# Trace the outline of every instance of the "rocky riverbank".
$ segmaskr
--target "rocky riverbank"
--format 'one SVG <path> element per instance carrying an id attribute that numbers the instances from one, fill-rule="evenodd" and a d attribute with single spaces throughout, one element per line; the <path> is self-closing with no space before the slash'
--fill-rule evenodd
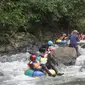
<path id="1" fill-rule="evenodd" d="M 1 46 L 0 44 L 0 53 L 3 54 L 10 54 L 10 53 L 14 54 L 15 52 L 15 54 L 21 52 L 26 52 L 28 50 L 38 50 L 38 49 L 42 44 L 47 43 L 48 40 L 53 39 L 53 34 L 51 32 L 45 33 L 40 37 L 40 34 L 39 37 L 33 35 L 29 33 L 21 32 L 23 33 L 19 33 L 15 34 L 15 36 L 9 39 L 9 44 L 4 44 L 4 42 Z"/>
<path id="2" fill-rule="evenodd" d="M 38 45 L 36 44 L 40 45 L 38 43 L 39 41 L 36 37 L 28 33 L 26 35 L 23 31 L 23 33 L 20 33 L 16 34 L 14 38 L 10 38 L 10 43 L 8 44 L 4 44 L 0 46 L 0 53 L 14 53 L 23 52 L 27 50 L 28 48 L 28 50 L 33 48 L 33 47 Z"/>
<path id="3" fill-rule="evenodd" d="M 45 43 L 46 44 L 48 40 L 52 40 L 53 38 L 53 37 L 51 34 L 53 33 L 50 32 L 41 37 L 42 38 L 44 39 L 40 40 L 38 40 L 40 39 L 36 37 L 29 33 L 27 33 L 27 34 L 23 32 L 24 33 L 19 33 L 15 35 L 15 37 L 10 39 L 10 44 L 0 46 L 0 55 L 4 55 L 4 54 L 8 55 L 13 54 L 11 55 L 21 53 L 25 53 L 30 50 L 31 51 L 38 51 L 39 47 L 43 44 Z M 57 49 L 56 49 L 54 53 L 52 54 L 51 55 L 52 58 L 50 59 L 54 60 L 52 59 L 53 57 L 55 61 L 56 60 L 55 62 L 59 62 L 57 63 L 61 62 L 66 65 L 71 65 L 75 64 L 76 58 L 76 54 L 75 49 L 73 49 L 66 47 L 61 47 Z M 50 35 L 51 35 L 52 36 L 48 36 Z"/>

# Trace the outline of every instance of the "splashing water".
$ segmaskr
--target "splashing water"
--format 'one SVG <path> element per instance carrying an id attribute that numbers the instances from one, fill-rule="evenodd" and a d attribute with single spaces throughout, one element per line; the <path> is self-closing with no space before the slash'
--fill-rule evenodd
<path id="1" fill-rule="evenodd" d="M 81 51 L 82 55 L 77 58 L 76 63 L 75 65 L 71 66 L 66 66 L 62 67 L 61 72 L 64 72 L 65 75 L 61 76 L 51 77 L 47 77 L 35 78 L 29 77 L 24 75 L 24 71 L 26 70 L 27 66 L 27 62 L 30 55 L 29 53 L 22 53 L 10 56 L 5 55 L 0 57 L 0 85 L 81 85 L 79 84 L 76 84 L 75 82 L 79 83 L 80 80 L 80 82 L 83 81 L 85 83 L 84 80 L 85 82 L 85 65 L 84 67 L 85 63 L 85 49 L 82 49 L 81 47 Z M 82 85 L 83 85 L 85 84 L 81 84 Z"/>

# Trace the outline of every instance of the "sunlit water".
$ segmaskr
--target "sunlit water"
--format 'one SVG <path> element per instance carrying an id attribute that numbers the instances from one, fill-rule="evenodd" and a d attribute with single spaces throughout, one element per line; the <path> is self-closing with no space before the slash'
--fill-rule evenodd
<path id="1" fill-rule="evenodd" d="M 71 66 L 63 66 L 61 70 L 59 71 L 64 72 L 64 75 L 63 76 L 49 77 L 44 76 L 46 77 L 35 78 L 29 77 L 24 75 L 24 71 L 26 70 L 27 66 L 27 59 L 29 58 L 30 54 L 28 53 L 22 53 L 10 56 L 6 56 L 6 55 L 0 57 L 0 85 L 85 85 L 85 65 L 84 67 L 85 63 L 85 49 L 80 48 L 80 52 L 83 54 L 77 58 L 76 63 L 75 65 Z"/>

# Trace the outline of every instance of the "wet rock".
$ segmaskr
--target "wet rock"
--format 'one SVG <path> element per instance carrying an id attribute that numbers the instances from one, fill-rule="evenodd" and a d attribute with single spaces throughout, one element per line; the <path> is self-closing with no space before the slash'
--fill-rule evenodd
<path id="1" fill-rule="evenodd" d="M 61 47 L 59 48 L 58 48 L 53 52 L 48 55 L 48 60 L 53 62 L 54 64 L 58 65 L 59 63 L 63 63 L 65 65 L 74 65 L 76 61 L 77 55 L 76 50 L 74 48 L 66 47 Z"/>
<path id="2" fill-rule="evenodd" d="M 40 44 L 39 40 L 34 36 L 32 34 L 28 33 L 27 34 L 23 33 L 19 33 L 15 35 L 15 38 L 8 39 L 10 40 L 10 44 L 5 45 L 1 45 L 0 48 L 0 53 L 2 54 L 6 54 L 4 53 L 9 54 L 9 53 L 14 54 L 14 53 L 17 54 L 15 53 L 26 52 L 28 50 L 38 50 L 38 48 Z"/>

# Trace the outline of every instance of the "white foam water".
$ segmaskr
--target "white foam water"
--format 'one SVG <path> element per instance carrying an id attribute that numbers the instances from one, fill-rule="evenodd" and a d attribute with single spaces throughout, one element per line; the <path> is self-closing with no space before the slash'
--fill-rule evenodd
<path id="1" fill-rule="evenodd" d="M 10 59 L 9 60 L 11 59 L 13 61 L 7 62 L 9 61 L 4 62 L 0 62 L 0 73 L 4 74 L 2 75 L 0 75 L 0 85 L 52 85 L 53 82 L 53 85 L 57 85 L 55 84 L 61 85 L 59 84 L 67 82 L 72 81 L 77 78 L 85 78 L 85 71 L 84 67 L 85 63 L 85 49 L 81 49 L 83 48 L 79 49 L 81 50 L 82 55 L 77 58 L 76 63 L 75 65 L 71 66 L 66 66 L 61 69 L 61 72 L 64 72 L 64 75 L 62 76 L 58 76 L 51 78 L 53 77 L 47 77 L 35 78 L 29 77 L 24 75 L 24 71 L 26 70 L 27 66 L 27 59 L 29 58 L 30 54 L 28 53 L 17 54 L 15 55 L 9 56 Z"/>

